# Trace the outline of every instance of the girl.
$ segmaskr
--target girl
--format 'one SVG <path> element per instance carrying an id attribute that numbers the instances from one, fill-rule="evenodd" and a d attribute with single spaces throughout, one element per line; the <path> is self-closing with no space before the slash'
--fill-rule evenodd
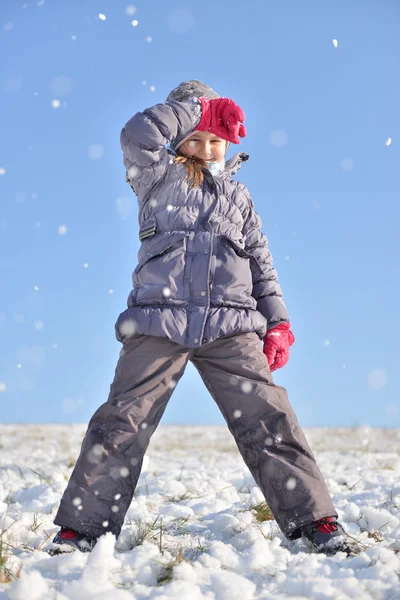
<path id="1" fill-rule="evenodd" d="M 338 551 L 357 552 L 360 548 L 337 521 L 337 515 L 326 485 L 288 399 L 285 388 L 275 385 L 270 372 L 286 364 L 294 338 L 265 235 L 261 231 L 261 220 L 245 185 L 231 178 L 250 157 L 242 152 L 225 161 L 227 148 L 246 135 L 243 110 L 231 99 L 221 97 L 197 79 L 175 87 L 164 103 L 134 114 L 121 131 L 121 142 L 128 181 L 138 198 L 140 247 L 127 309 L 119 316 L 115 326 L 117 339 L 123 344 L 107 402 L 98 408 L 90 421 L 79 456 L 54 521 L 61 529 L 54 539 L 53 553 L 67 549 L 91 550 L 99 536 L 110 531 L 118 537 L 137 484 L 145 451 L 189 359 L 195 366 L 222 413 L 245 462 L 263 494 L 283 534 L 291 540 L 302 537 L 314 550 L 332 554 Z"/>

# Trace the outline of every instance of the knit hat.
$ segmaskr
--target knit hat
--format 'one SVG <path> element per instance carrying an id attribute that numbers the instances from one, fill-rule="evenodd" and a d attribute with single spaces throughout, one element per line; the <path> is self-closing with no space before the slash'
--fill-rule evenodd
<path id="1" fill-rule="evenodd" d="M 174 100 L 179 102 L 183 102 L 188 101 L 192 97 L 198 97 L 196 98 L 205 97 L 212 99 L 218 98 L 220 97 L 214 90 L 198 80 L 189 80 L 180 84 L 170 92 L 165 102 L 169 102 L 170 100 Z"/>
<path id="2" fill-rule="evenodd" d="M 171 91 L 165 101 L 166 103 L 170 101 L 186 102 L 193 98 L 207 97 L 209 99 L 221 98 L 212 88 L 211 88 L 199 80 L 190 80 L 182 83 Z M 192 131 L 181 139 L 177 138 L 170 143 L 170 147 L 175 151 L 188 139 L 193 135 L 194 131 Z M 226 147 L 229 148 L 229 141 Z"/>

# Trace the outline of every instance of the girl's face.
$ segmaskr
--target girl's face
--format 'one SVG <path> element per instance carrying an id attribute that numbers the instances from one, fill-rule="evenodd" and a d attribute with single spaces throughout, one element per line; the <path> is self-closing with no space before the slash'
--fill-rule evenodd
<path id="1" fill-rule="evenodd" d="M 188 156 L 194 156 L 209 162 L 221 162 L 225 155 L 227 147 L 227 141 L 209 132 L 203 131 L 197 131 L 182 145 L 182 152 Z"/>

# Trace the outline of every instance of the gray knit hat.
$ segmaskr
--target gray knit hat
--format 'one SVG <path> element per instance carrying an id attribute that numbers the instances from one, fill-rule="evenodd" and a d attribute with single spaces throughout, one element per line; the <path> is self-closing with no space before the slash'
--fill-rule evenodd
<path id="1" fill-rule="evenodd" d="M 165 102 L 169 102 L 171 100 L 182 102 L 189 100 L 189 98 L 194 97 L 200 98 L 201 97 L 206 97 L 210 99 L 214 99 L 220 97 L 214 90 L 198 80 L 189 80 L 180 84 L 170 92 Z"/>
<path id="2" fill-rule="evenodd" d="M 191 80 L 181 83 L 172 90 L 165 101 L 166 102 L 172 101 L 185 102 L 194 97 L 198 98 L 203 97 L 210 99 L 220 98 L 220 96 L 211 88 L 199 80 Z M 170 143 L 171 149 L 176 150 L 180 146 L 191 136 L 193 132 L 191 132 L 181 139 L 177 138 Z M 229 147 L 229 141 L 226 146 Z"/>

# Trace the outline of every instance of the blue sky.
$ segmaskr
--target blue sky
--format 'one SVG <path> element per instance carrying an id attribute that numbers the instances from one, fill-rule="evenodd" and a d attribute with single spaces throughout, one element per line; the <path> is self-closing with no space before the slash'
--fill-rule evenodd
<path id="1" fill-rule="evenodd" d="M 96 408 L 107 399 L 121 345 L 114 338 L 114 323 L 126 305 L 139 249 L 136 198 L 126 183 L 119 141 L 120 129 L 134 113 L 165 100 L 170 90 L 184 80 L 197 78 L 240 104 L 246 115 L 247 137 L 227 152 L 246 151 L 251 157 L 235 178 L 247 184 L 268 238 L 296 338 L 288 365 L 274 374 L 275 382 L 285 387 L 302 426 L 400 426 L 399 327 L 400 128 L 399 121 L 400 6 L 395 0 L 309 1 L 270 0 L 187 3 L 170 0 L 139 0 L 131 4 L 117 0 L 57 2 L 3 0 L 0 7 L 0 312 L 0 401 L 2 422 L 87 422 Z M 161 423 L 224 424 L 223 419 L 194 367 L 189 364 L 168 405 Z"/>

